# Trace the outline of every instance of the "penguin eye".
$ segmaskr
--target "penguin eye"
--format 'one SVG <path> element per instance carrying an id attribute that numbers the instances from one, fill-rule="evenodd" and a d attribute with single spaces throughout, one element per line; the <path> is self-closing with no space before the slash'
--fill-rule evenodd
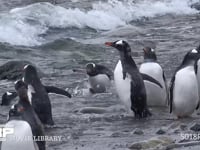
<path id="1" fill-rule="evenodd" d="M 155 52 L 155 50 L 153 49 L 151 49 L 151 52 Z"/>

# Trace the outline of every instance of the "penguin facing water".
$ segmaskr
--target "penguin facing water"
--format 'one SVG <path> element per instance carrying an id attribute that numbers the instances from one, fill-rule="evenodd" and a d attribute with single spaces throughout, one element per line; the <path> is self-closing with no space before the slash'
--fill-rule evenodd
<path id="1" fill-rule="evenodd" d="M 93 63 L 88 63 L 86 66 L 86 72 L 88 76 L 88 80 L 90 87 L 90 91 L 93 93 L 100 93 L 105 92 L 107 88 L 112 83 L 110 83 L 113 78 L 113 72 L 109 69 L 106 67 L 105 66 Z"/>
<path id="2" fill-rule="evenodd" d="M 144 81 L 146 89 L 147 97 L 147 105 L 150 106 L 166 106 L 167 104 L 168 99 L 167 92 L 167 86 L 164 72 L 162 68 L 157 61 L 157 57 L 154 49 L 153 49 L 149 47 L 146 47 L 143 49 L 144 53 L 144 61 L 141 65 L 139 69 L 140 72 L 143 73 L 147 74 L 157 80 L 161 84 L 163 88 L 158 87 L 157 85 L 153 84 L 148 81 Z"/>
<path id="3" fill-rule="evenodd" d="M 198 84 L 196 74 L 196 62 L 198 57 L 198 53 L 196 49 L 193 49 L 186 54 L 181 64 L 177 69 L 175 72 L 175 73 L 171 80 L 170 87 L 170 113 L 172 112 L 179 118 L 190 116 L 194 111 L 194 110 L 198 108 L 199 104 Z"/>
<path id="4" fill-rule="evenodd" d="M 29 97 L 30 103 L 33 107 L 39 118 L 43 124 L 51 125 L 55 125 L 54 124 L 52 117 L 52 115 L 51 104 L 49 98 L 48 93 L 54 93 L 66 96 L 70 98 L 71 98 L 71 94 L 70 94 L 66 91 L 56 87 L 52 86 L 44 86 L 40 80 L 40 79 L 38 76 L 37 71 L 35 67 L 31 65 L 26 65 L 24 68 L 24 75 L 23 79 L 26 84 L 27 84 L 28 88 L 27 94 Z M 8 98 L 7 96 L 6 98 Z M 3 102 L 3 99 L 2 100 Z"/>
<path id="5" fill-rule="evenodd" d="M 117 64 L 114 71 L 114 79 L 116 87 L 117 92 L 120 98 L 126 106 L 129 111 L 132 110 L 137 118 L 141 118 L 150 116 L 151 114 L 149 110 L 148 109 L 146 101 L 146 91 L 143 80 L 144 78 L 153 82 L 159 86 L 161 85 L 156 80 L 152 78 L 147 75 L 141 74 L 138 69 L 131 55 L 131 49 L 128 43 L 122 40 L 117 40 L 119 41 L 111 42 L 106 42 L 105 45 L 113 47 L 117 49 L 118 50 L 120 55 L 120 59 Z"/>

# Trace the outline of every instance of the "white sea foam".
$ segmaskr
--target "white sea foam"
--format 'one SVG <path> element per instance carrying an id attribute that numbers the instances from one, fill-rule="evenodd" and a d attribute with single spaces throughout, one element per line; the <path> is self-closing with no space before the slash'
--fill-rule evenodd
<path id="1" fill-rule="evenodd" d="M 49 27 L 56 28 L 64 28 L 73 27 L 80 28 L 89 27 L 98 30 L 109 30 L 114 29 L 118 27 L 127 25 L 130 21 L 138 19 L 142 17 L 153 17 L 168 14 L 182 15 L 189 14 L 197 13 L 197 10 L 191 8 L 190 4 L 195 2 L 198 0 L 161 0 L 163 1 L 147 0 L 139 1 L 135 3 L 131 0 L 125 0 L 122 2 L 118 0 L 108 0 L 108 2 L 100 2 L 93 4 L 92 10 L 83 10 L 76 8 L 65 8 L 60 6 L 56 6 L 49 3 L 37 3 L 26 6 L 25 7 L 12 9 L 11 11 L 6 14 L 1 14 L 0 19 L 0 42 L 6 42 L 15 45 L 22 45 L 29 46 L 40 45 L 46 41 L 39 35 L 46 33 Z"/>

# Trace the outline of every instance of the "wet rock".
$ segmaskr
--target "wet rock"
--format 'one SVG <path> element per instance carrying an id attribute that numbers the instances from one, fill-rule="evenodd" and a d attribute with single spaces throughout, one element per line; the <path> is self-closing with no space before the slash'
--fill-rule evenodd
<path id="1" fill-rule="evenodd" d="M 180 129 L 176 129 L 172 132 L 176 134 L 177 134 L 181 132 Z"/>
<path id="2" fill-rule="evenodd" d="M 167 145 L 169 145 L 173 143 L 174 141 L 173 139 L 167 136 L 163 136 L 159 137 L 154 137 L 148 140 L 143 141 L 131 144 L 131 147 L 130 145 L 129 149 L 134 150 L 141 150 L 156 149 L 162 149 Z"/>
<path id="3" fill-rule="evenodd" d="M 186 130 L 187 129 L 187 125 L 183 124 L 181 124 L 180 127 L 181 130 Z"/>
<path id="4" fill-rule="evenodd" d="M 103 108 L 93 107 L 83 107 L 85 108 L 81 108 L 79 111 L 80 113 L 87 114 L 93 114 L 91 113 L 98 114 L 103 114 L 107 112 L 107 110 Z"/>
<path id="5" fill-rule="evenodd" d="M 195 131 L 200 131 L 200 124 L 196 123 L 190 128 L 190 130 Z"/>
<path id="6" fill-rule="evenodd" d="M 21 79 L 23 75 L 23 69 L 25 65 L 30 64 L 34 66 L 36 66 L 31 63 L 32 62 L 24 61 L 10 61 L 4 64 L 5 65 L 0 66 L 0 80 L 6 80 L 4 79 L 10 80 L 14 80 Z M 44 72 L 43 74 L 39 69 L 38 71 L 39 77 L 40 77 L 44 76 Z"/>
<path id="7" fill-rule="evenodd" d="M 112 133 L 111 137 L 120 137 L 121 135 L 121 133 L 117 132 L 113 133 Z"/>
<path id="8" fill-rule="evenodd" d="M 166 131 L 165 130 L 161 128 L 162 129 L 159 129 L 156 133 L 156 134 L 161 135 L 166 133 Z"/>
<path id="9" fill-rule="evenodd" d="M 133 131 L 133 134 L 139 135 L 143 135 L 144 133 L 141 129 L 137 128 Z"/>

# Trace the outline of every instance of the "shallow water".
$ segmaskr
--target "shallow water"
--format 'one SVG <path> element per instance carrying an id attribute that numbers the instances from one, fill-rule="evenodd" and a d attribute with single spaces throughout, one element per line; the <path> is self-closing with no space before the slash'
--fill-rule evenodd
<path id="1" fill-rule="evenodd" d="M 73 68 L 84 68 L 85 64 L 89 62 L 94 62 L 103 64 L 113 69 L 119 58 L 118 53 L 115 49 L 109 48 L 103 45 L 107 41 L 113 41 L 119 39 L 127 40 L 130 44 L 132 49 L 134 59 L 138 65 L 142 62 L 142 48 L 145 46 L 151 46 L 156 48 L 159 61 L 163 67 L 169 81 L 175 69 L 181 62 L 184 54 L 189 50 L 195 48 L 199 43 L 200 35 L 199 12 L 189 6 L 192 2 L 188 0 L 178 1 L 180 0 L 168 1 L 164 0 L 138 1 L 133 2 L 129 0 L 123 1 L 97 1 L 86 0 L 82 1 L 76 0 L 69 1 L 61 0 L 57 0 L 55 5 L 48 3 L 41 3 L 31 0 L 9 0 L 5 2 L 1 0 L 0 3 L 0 65 L 11 60 L 27 60 L 32 62 L 45 73 L 50 75 L 42 79 L 44 84 L 53 85 L 67 89 L 73 93 L 73 98 L 71 99 L 56 95 L 50 95 L 53 109 L 53 117 L 57 127 L 46 129 L 47 135 L 60 135 L 65 137 L 65 140 L 61 142 L 47 142 L 48 150 L 54 149 L 107 150 L 116 149 L 127 150 L 131 143 L 151 138 L 157 136 L 155 132 L 161 127 L 165 127 L 169 128 L 166 134 L 180 141 L 180 135 L 174 132 L 171 126 L 175 125 L 184 124 L 190 126 L 194 123 L 199 121 L 199 117 L 194 114 L 193 118 L 178 120 L 174 120 L 174 116 L 169 114 L 168 108 L 156 109 L 152 110 L 153 116 L 147 119 L 137 120 L 125 113 L 123 105 L 120 103 L 113 86 L 106 94 L 88 95 L 86 88 L 86 75 L 72 72 Z M 13 82 L 7 81 L 0 81 L 1 95 L 6 91 L 13 89 Z M 87 107 L 95 107 L 105 110 L 105 112 L 93 113 L 81 113 L 80 110 Z M 7 114 L 10 107 L 3 106 L 0 112 L 1 117 L 0 123 L 5 123 Z M 132 134 L 136 127 L 143 130 L 144 135 L 138 135 Z"/>

